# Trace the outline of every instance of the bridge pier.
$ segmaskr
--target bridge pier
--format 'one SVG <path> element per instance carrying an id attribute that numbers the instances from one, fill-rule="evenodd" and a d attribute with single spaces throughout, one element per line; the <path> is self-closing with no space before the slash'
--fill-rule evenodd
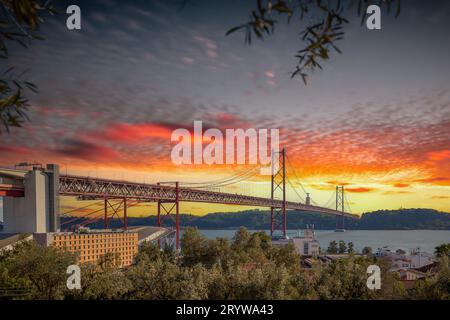
<path id="1" fill-rule="evenodd" d="M 128 230 L 128 215 L 127 211 L 128 207 L 133 206 L 133 204 L 129 205 L 126 197 L 115 199 L 113 198 L 111 199 L 104 196 L 104 228 L 107 229 L 110 227 L 110 221 L 115 217 L 122 220 L 122 225 L 124 230 Z M 123 216 L 122 219 L 119 213 L 122 208 L 123 205 Z M 108 206 L 112 210 L 112 214 L 110 216 L 109 214 Z M 119 202 L 113 203 L 109 200 L 119 200 Z"/>
<path id="2" fill-rule="evenodd" d="M 104 229 L 108 229 L 108 201 L 106 197 L 104 197 Z"/>
<path id="3" fill-rule="evenodd" d="M 58 191 L 59 185 L 59 166 L 54 164 L 49 164 L 46 169 L 39 167 L 35 167 L 31 170 L 23 174 L 23 177 L 14 177 L 14 172 L 12 169 L 10 178 L 5 174 L 2 178 L 3 182 L 15 184 L 21 179 L 21 183 L 24 191 L 22 197 L 5 197 L 3 202 L 4 220 L 4 233 L 37 233 L 54 232 L 59 231 L 60 226 L 59 219 L 59 195 Z"/>
<path id="4" fill-rule="evenodd" d="M 335 232 L 345 232 L 345 221 L 344 212 L 345 214 L 344 205 L 344 186 L 336 186 L 336 211 L 340 211 L 341 213 L 342 214 L 336 216 L 336 225 Z"/>
<path id="5" fill-rule="evenodd" d="M 180 240 L 179 211 L 180 193 L 179 182 L 175 182 L 175 200 L 163 200 L 159 199 L 157 202 L 157 221 L 158 227 L 163 227 L 163 221 L 165 217 L 169 218 L 174 222 L 175 226 L 175 246 L 178 251 L 180 248 Z M 175 214 L 175 219 L 173 218 L 172 214 Z M 159 182 L 156 186 L 160 186 Z M 166 206 L 167 203 L 170 206 Z M 160 245 L 159 241 L 157 245 Z M 162 211 L 164 211 L 162 215 Z"/>

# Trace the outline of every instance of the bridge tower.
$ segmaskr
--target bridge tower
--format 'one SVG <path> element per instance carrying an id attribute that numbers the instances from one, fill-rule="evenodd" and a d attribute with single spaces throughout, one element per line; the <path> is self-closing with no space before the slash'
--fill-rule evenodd
<path id="1" fill-rule="evenodd" d="M 122 220 L 122 225 L 124 230 L 128 230 L 128 223 L 127 208 L 131 206 L 127 201 L 127 197 L 119 198 L 109 198 L 105 196 L 103 197 L 104 207 L 104 229 L 108 229 L 110 226 L 110 220 L 113 220 L 115 217 Z M 120 211 L 123 210 L 123 219 L 120 218 Z"/>
<path id="2" fill-rule="evenodd" d="M 164 218 L 168 217 L 172 220 L 175 225 L 175 246 L 177 250 L 180 249 L 180 238 L 179 215 L 179 205 L 180 191 L 179 182 L 175 182 L 175 200 L 161 200 L 161 199 L 157 201 L 157 223 L 158 227 L 162 227 L 164 222 Z M 156 184 L 160 187 L 160 182 Z M 176 214 L 174 219 L 173 214 Z"/>
<path id="3" fill-rule="evenodd" d="M 337 215 L 336 218 L 336 227 L 335 232 L 345 232 L 345 228 L 344 221 L 345 221 L 344 214 L 345 210 L 344 209 L 344 186 L 336 186 L 336 211 L 340 211 L 342 215 Z"/>
<path id="4" fill-rule="evenodd" d="M 287 222 L 286 215 L 286 184 L 285 153 L 284 147 L 281 152 L 276 153 L 272 151 L 272 165 L 271 188 L 271 199 L 274 200 L 276 191 L 281 192 L 282 196 L 282 208 L 271 207 L 271 235 L 272 237 L 277 230 L 282 232 L 284 238 L 288 237 L 287 236 L 287 232 L 286 226 Z"/>

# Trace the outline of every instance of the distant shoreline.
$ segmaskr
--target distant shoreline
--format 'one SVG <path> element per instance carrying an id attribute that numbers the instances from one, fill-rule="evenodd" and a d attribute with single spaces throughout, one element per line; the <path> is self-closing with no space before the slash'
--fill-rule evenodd
<path id="1" fill-rule="evenodd" d="M 382 210 L 363 214 L 360 219 L 345 219 L 345 230 L 381 230 L 385 231 L 394 230 L 450 230 L 450 214 L 430 209 L 401 209 L 399 210 Z M 180 224 L 181 228 L 194 227 L 205 230 L 231 230 L 236 229 L 242 226 L 252 230 L 265 230 L 269 228 L 270 222 L 270 211 L 248 210 L 247 211 L 223 213 L 213 213 L 202 216 L 197 216 L 190 214 L 180 214 Z M 323 214 L 309 212 L 289 211 L 287 221 L 287 229 L 292 230 L 298 230 L 305 229 L 307 225 L 314 225 L 315 230 L 334 230 L 336 223 L 336 217 Z M 128 226 L 148 225 L 146 226 L 157 226 L 156 215 L 145 217 L 128 217 Z M 102 228 L 104 224 L 102 219 L 87 225 L 92 228 Z M 116 228 L 120 228 L 123 223 L 119 220 L 109 220 L 110 227 Z M 83 222 L 87 222 L 87 218 L 80 217 L 80 219 L 71 224 L 66 224 L 66 226 L 75 225 Z M 73 217 L 61 217 L 61 224 L 73 219 Z M 171 224 L 166 224 L 163 226 L 171 226 Z M 172 223 L 167 218 L 167 223 Z"/>

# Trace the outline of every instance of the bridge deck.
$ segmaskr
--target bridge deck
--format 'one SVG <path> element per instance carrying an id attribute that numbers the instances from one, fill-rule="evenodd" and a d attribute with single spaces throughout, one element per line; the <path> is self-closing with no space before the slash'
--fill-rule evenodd
<path id="1" fill-rule="evenodd" d="M 68 175 L 61 175 L 59 191 L 60 195 L 73 196 L 80 196 L 93 199 L 114 198 L 125 198 L 134 199 L 142 201 L 175 201 L 177 196 L 177 190 L 175 186 L 148 184 L 84 177 Z M 190 202 L 201 202 L 223 204 L 281 208 L 283 204 L 281 200 L 227 193 L 180 187 L 178 190 L 178 197 L 179 201 Z M 317 206 L 308 205 L 296 202 L 286 201 L 286 209 L 301 210 L 336 215 L 341 215 L 343 212 Z M 344 211 L 343 215 L 350 218 L 359 218 L 359 216 L 345 212 Z"/>
<path id="2" fill-rule="evenodd" d="M 0 196 L 15 197 L 23 197 L 24 195 L 24 188 L 21 186 L 14 185 L 10 184 L 0 184 Z"/>

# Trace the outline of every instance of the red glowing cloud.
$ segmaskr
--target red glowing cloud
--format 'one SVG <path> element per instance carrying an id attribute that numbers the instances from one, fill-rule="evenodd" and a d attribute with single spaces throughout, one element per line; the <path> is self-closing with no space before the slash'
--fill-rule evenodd
<path id="1" fill-rule="evenodd" d="M 373 188 L 359 187 L 357 188 L 346 188 L 345 190 L 346 192 L 355 193 L 367 193 L 375 191 L 375 189 Z"/>
<path id="2" fill-rule="evenodd" d="M 103 134 L 100 134 L 103 139 L 126 143 L 133 143 L 144 142 L 143 139 L 170 139 L 171 134 L 174 129 L 173 126 L 164 125 L 162 124 L 144 123 L 138 124 L 118 123 L 108 127 Z"/>

